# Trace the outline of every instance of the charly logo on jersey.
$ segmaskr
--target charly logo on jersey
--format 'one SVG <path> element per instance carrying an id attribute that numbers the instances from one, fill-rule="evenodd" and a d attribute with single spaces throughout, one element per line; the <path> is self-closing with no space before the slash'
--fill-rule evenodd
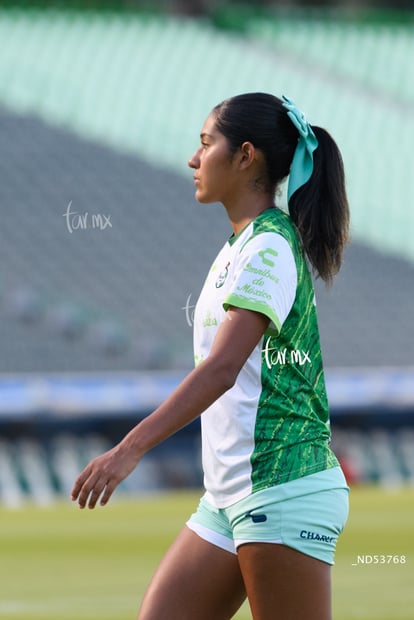
<path id="1" fill-rule="evenodd" d="M 223 286 L 228 275 L 228 269 L 230 265 L 230 263 L 229 261 L 223 271 L 221 271 L 216 281 L 215 286 L 216 288 L 220 288 Z"/>

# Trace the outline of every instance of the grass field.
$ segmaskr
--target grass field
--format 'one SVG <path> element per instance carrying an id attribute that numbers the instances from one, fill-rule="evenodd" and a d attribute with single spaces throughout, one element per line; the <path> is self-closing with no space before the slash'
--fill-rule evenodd
<path id="1" fill-rule="evenodd" d="M 27 507 L 13 511 L 0 508 L 0 618 L 11 620 L 96 620 L 133 620 L 145 586 L 164 551 L 196 504 L 197 496 L 193 493 L 182 493 L 128 501 L 119 499 L 103 509 L 79 511 L 74 505 L 62 503 L 49 508 Z M 334 585 L 334 620 L 406 620 L 414 618 L 414 489 L 405 489 L 393 491 L 362 487 L 352 489 L 350 518 L 345 532 L 339 542 L 333 575 Z M 236 616 L 237 620 L 248 620 L 251 616 L 246 605 Z"/>

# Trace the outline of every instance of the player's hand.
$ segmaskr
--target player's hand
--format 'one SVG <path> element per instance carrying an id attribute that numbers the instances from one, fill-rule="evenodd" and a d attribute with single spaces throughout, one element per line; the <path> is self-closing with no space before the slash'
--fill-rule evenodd
<path id="1" fill-rule="evenodd" d="M 131 454 L 121 443 L 112 449 L 91 461 L 85 468 L 78 477 L 75 482 L 71 494 L 72 501 L 78 501 L 79 507 L 83 509 L 86 505 L 91 509 L 95 508 L 99 498 L 101 497 L 99 504 L 103 506 L 108 502 L 116 487 L 131 473 L 138 463 L 139 459 L 136 455 Z"/>

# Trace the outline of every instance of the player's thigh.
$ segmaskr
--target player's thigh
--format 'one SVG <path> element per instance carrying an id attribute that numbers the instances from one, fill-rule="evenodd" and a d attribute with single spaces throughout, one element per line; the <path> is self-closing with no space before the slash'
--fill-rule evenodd
<path id="1" fill-rule="evenodd" d="M 204 540 L 188 528 L 185 527 L 165 555 L 151 581 L 143 600 L 138 616 L 138 620 L 210 620 L 227 620 L 232 617 L 245 599 L 245 591 L 237 556 Z"/>
<path id="2" fill-rule="evenodd" d="M 241 545 L 238 549 L 238 557 L 252 613 L 253 620 L 331 620 L 331 606 L 330 565 L 286 546 L 281 544 L 265 543 L 248 543 Z"/>

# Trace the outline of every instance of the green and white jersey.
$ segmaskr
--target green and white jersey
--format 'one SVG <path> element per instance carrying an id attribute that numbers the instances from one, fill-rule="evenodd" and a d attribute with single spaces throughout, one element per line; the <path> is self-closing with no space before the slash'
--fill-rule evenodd
<path id="1" fill-rule="evenodd" d="M 297 232 L 289 216 L 279 209 L 272 208 L 263 212 L 236 236 L 232 236 L 219 253 L 208 274 L 195 309 L 194 322 L 194 348 L 196 365 L 207 358 L 218 329 L 230 305 L 264 313 L 270 320 L 269 327 L 241 370 L 234 386 L 225 393 L 201 415 L 204 482 L 208 501 L 219 508 L 224 508 L 257 491 L 339 465 L 330 448 L 330 432 L 328 406 L 322 363 L 313 284 Z"/>

